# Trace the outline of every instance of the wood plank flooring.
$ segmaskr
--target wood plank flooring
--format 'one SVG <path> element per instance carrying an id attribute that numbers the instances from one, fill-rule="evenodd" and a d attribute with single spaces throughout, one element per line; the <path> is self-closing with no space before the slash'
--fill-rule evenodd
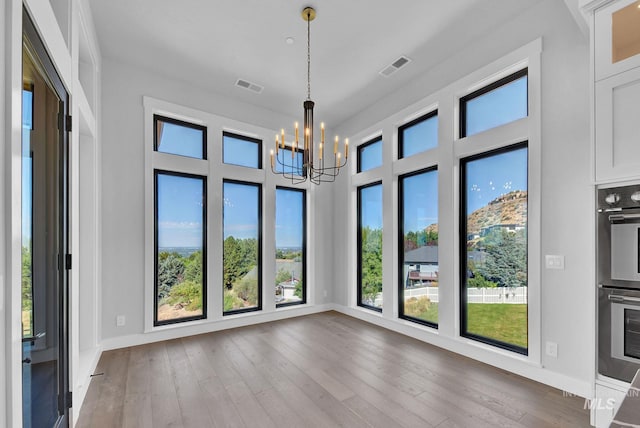
<path id="1" fill-rule="evenodd" d="M 102 355 L 96 371 L 105 375 L 93 378 L 80 413 L 77 427 L 332 427 L 336 426 L 351 427 L 589 427 L 589 415 L 581 398 L 564 397 L 561 391 L 335 312 L 318 314 L 106 352 Z"/>

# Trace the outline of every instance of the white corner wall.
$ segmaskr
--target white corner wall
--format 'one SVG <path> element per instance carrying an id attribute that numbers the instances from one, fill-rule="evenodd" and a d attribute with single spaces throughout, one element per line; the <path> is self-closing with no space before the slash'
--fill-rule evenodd
<path id="1" fill-rule="evenodd" d="M 309 304 L 274 310 L 267 310 L 228 317 L 222 320 L 179 324 L 145 334 L 144 314 L 145 300 L 153 297 L 145 295 L 145 240 L 144 235 L 145 223 L 154 220 L 144 217 L 144 202 L 145 195 L 144 178 L 144 96 L 267 129 L 278 129 L 295 122 L 296 118 L 288 117 L 230 98 L 204 91 L 196 82 L 192 84 L 165 78 L 148 70 L 105 59 L 102 68 L 102 89 L 101 202 L 102 267 L 101 332 L 103 348 L 108 349 L 267 321 L 326 309 L 331 295 L 331 286 L 326 274 L 331 268 L 332 233 L 324 233 L 331 228 L 332 198 L 330 185 L 315 187 L 307 194 L 313 201 L 310 214 L 312 226 L 309 231 L 309 244 L 319 249 L 310 254 L 308 277 L 317 279 L 309 288 Z M 126 324 L 120 328 L 116 326 L 116 315 L 126 316 Z M 215 297 L 220 290 L 209 288 L 209 293 Z M 222 207 L 210 205 L 210 210 L 218 210 Z M 218 242 L 210 242 L 209 246 L 222 245 Z M 268 144 L 263 150 L 268 155 Z M 211 275 L 221 275 L 219 271 Z M 221 227 L 215 224 L 208 227 Z"/>
<path id="2" fill-rule="evenodd" d="M 547 0 L 511 20 L 426 73 L 420 78 L 344 122 L 336 131 L 341 135 L 350 136 L 371 128 L 383 120 L 537 38 L 542 38 L 541 75 L 542 149 L 541 199 L 541 260 L 548 254 L 565 255 L 565 270 L 541 270 L 541 366 L 482 351 L 465 339 L 439 336 L 404 321 L 373 316 L 363 311 L 348 307 L 348 291 L 353 285 L 343 279 L 351 277 L 347 251 L 349 232 L 344 222 L 337 223 L 334 232 L 334 302 L 347 313 L 455 351 L 585 397 L 592 397 L 595 368 L 595 300 L 594 265 L 595 255 L 594 190 L 590 169 L 590 136 L 589 51 L 588 40 L 563 2 Z M 350 193 L 347 179 L 343 177 L 334 194 L 334 218 L 347 218 Z M 544 355 L 545 340 L 558 343 L 558 358 Z M 458 288 L 458 284 L 440 282 L 442 286 Z M 385 215 L 392 215 L 392 207 L 385 207 Z"/>

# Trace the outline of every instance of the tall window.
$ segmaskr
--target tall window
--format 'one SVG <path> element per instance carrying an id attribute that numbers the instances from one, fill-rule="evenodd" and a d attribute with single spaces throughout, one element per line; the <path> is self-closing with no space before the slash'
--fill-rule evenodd
<path id="1" fill-rule="evenodd" d="M 262 262 L 261 252 L 262 244 L 262 223 L 261 219 L 262 205 L 262 199 L 261 184 L 229 180 L 223 180 L 223 232 L 224 236 L 223 251 L 223 282 L 224 314 L 261 310 L 262 302 L 261 296 Z"/>
<path id="2" fill-rule="evenodd" d="M 460 99 L 460 139 L 525 117 L 528 117 L 528 69 L 525 68 L 476 91 Z"/>
<path id="3" fill-rule="evenodd" d="M 474 156 L 461 160 L 461 246 L 461 335 L 524 354 L 528 354 L 528 321 L 527 304 L 528 266 L 527 251 L 528 151 L 526 142 L 517 145 Z"/>
<path id="4" fill-rule="evenodd" d="M 155 175 L 155 280 L 155 325 L 204 318 L 206 315 L 206 177 L 156 170 Z"/>
<path id="5" fill-rule="evenodd" d="M 227 132 L 223 132 L 223 163 L 259 169 L 262 168 L 262 141 L 258 139 L 234 134 Z"/>
<path id="6" fill-rule="evenodd" d="M 436 110 L 403 125 L 398 128 L 398 157 L 399 159 L 437 147 L 438 139 L 438 119 L 437 110 Z"/>
<path id="7" fill-rule="evenodd" d="M 357 236 L 358 254 L 357 289 L 358 305 L 379 311 L 381 311 L 383 299 L 382 292 L 382 242 L 383 212 L 382 197 L 383 191 L 382 181 L 358 187 L 357 198 L 358 221 Z"/>
<path id="8" fill-rule="evenodd" d="M 206 228 L 207 176 L 160 169 L 154 169 L 153 175 L 154 241 L 154 325 L 159 325 L 206 318 Z M 207 158 L 206 147 L 206 127 L 157 115 L 153 115 L 153 148 L 155 152 L 191 158 L 188 162 L 196 163 Z"/>
<path id="9" fill-rule="evenodd" d="M 399 263 L 399 314 L 401 318 L 432 326 L 437 326 L 439 297 L 438 288 L 438 180 L 436 168 L 431 168 L 399 177 Z"/>
<path id="10" fill-rule="evenodd" d="M 357 150 L 357 172 L 362 172 L 379 167 L 383 164 L 382 151 L 382 143 L 383 145 L 382 137 L 378 137 L 360 145 Z"/>
<path id="11" fill-rule="evenodd" d="M 280 187 L 276 188 L 276 211 L 275 232 L 276 256 L 275 299 L 277 307 L 306 303 L 306 195 L 305 190 Z"/>

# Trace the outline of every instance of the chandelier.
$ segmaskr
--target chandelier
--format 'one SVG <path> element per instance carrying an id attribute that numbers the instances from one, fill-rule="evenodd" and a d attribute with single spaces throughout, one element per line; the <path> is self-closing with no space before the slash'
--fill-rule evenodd
<path id="1" fill-rule="evenodd" d="M 285 130 L 282 128 L 280 135 L 275 135 L 275 150 L 270 150 L 271 169 L 273 173 L 282 175 L 294 185 L 308 180 L 316 185 L 322 182 L 333 182 L 339 173 L 340 169 L 346 165 L 348 156 L 348 138 L 344 143 L 344 160 L 339 149 L 339 139 L 336 135 L 333 145 L 333 149 L 325 154 L 325 128 L 322 122 L 320 126 L 320 141 L 317 148 L 315 147 L 314 134 L 314 120 L 313 113 L 314 103 L 311 99 L 310 70 L 310 22 L 316 18 L 316 11 L 311 7 L 305 7 L 301 13 L 302 17 L 307 23 L 307 98 L 303 103 L 304 112 L 303 129 L 303 142 L 299 142 L 299 127 L 296 121 L 295 126 L 295 139 L 289 143 L 285 141 Z"/>

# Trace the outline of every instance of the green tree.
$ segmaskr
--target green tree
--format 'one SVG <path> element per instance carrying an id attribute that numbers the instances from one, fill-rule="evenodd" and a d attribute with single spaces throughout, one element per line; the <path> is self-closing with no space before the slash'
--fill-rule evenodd
<path id="1" fill-rule="evenodd" d="M 482 243 L 486 256 L 486 260 L 477 267 L 477 271 L 485 278 L 501 287 L 514 287 L 527 286 L 527 266 L 526 233 L 524 229 L 514 232 L 501 229 L 493 230 L 486 235 Z"/>
<path id="2" fill-rule="evenodd" d="M 382 229 L 372 229 L 368 227 L 363 227 L 362 232 L 361 257 L 362 267 L 361 275 L 362 295 L 363 300 L 373 302 L 378 294 L 382 291 Z"/>
<path id="3" fill-rule="evenodd" d="M 184 280 L 184 274 L 185 268 L 184 259 L 177 252 L 169 253 L 163 252 L 159 254 L 158 273 L 158 298 L 163 299 L 168 296 L 173 286 L 180 283 Z"/>
<path id="4" fill-rule="evenodd" d="M 201 251 L 196 251 L 189 255 L 189 256 L 185 261 L 184 280 L 192 281 L 199 284 L 203 284 L 202 269 L 203 263 Z"/>

